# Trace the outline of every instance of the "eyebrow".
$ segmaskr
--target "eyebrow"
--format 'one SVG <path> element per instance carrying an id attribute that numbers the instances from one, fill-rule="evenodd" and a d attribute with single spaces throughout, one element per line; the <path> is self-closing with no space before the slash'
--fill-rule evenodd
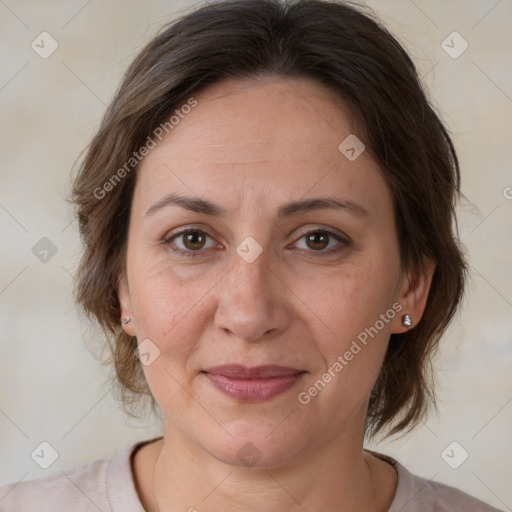
<path id="1" fill-rule="evenodd" d="M 363 217 L 368 215 L 367 210 L 358 204 L 348 200 L 342 200 L 332 197 L 324 197 L 320 198 L 313 198 L 290 202 L 281 206 L 278 211 L 278 220 L 288 217 L 313 210 L 324 209 L 340 209 L 345 210 L 359 217 Z M 149 217 L 158 211 L 170 205 L 177 205 L 191 211 L 217 217 L 221 217 L 226 215 L 228 211 L 220 206 L 199 197 L 192 197 L 182 196 L 172 193 L 167 195 L 152 205 L 146 212 L 145 217 Z"/>

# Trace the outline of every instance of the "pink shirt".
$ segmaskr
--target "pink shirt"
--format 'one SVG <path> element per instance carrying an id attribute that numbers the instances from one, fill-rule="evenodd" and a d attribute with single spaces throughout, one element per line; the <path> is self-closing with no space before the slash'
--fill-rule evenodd
<path id="1" fill-rule="evenodd" d="M 131 456 L 138 447 L 155 439 L 134 443 L 111 457 L 101 458 L 76 466 L 69 470 L 46 478 L 0 486 L 0 512 L 144 512 L 136 490 L 131 465 Z M 388 512 L 503 512 L 453 487 L 414 475 L 394 459 L 388 456 L 368 450 L 374 455 L 392 464 L 398 475 L 398 484 L 393 502 Z"/>

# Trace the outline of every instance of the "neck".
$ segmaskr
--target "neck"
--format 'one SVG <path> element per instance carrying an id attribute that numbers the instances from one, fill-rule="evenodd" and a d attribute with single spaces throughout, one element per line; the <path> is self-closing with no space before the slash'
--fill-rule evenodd
<path id="1" fill-rule="evenodd" d="M 371 456 L 362 451 L 362 437 L 359 444 L 343 436 L 324 447 L 312 446 L 283 464 L 260 468 L 228 464 L 213 457 L 176 431 L 167 429 L 154 467 L 153 484 L 153 512 L 196 511 L 207 510 L 260 511 L 263 505 L 266 510 L 293 512 L 336 510 L 340 512 L 351 511 L 379 512 L 388 508 L 382 508 L 382 500 L 376 499 L 375 478 L 372 470 L 375 466 Z"/>

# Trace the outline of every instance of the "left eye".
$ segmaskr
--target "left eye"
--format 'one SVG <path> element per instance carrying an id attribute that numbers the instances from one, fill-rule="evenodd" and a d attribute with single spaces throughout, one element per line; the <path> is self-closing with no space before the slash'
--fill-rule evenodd
<path id="1" fill-rule="evenodd" d="M 306 247 L 301 247 L 307 249 L 311 249 L 315 252 L 328 252 L 326 253 L 335 252 L 332 248 L 331 242 L 338 242 L 342 242 L 346 243 L 340 236 L 330 231 L 317 229 L 304 234 L 297 241 L 304 240 Z M 336 244 L 334 244 L 335 248 Z"/>

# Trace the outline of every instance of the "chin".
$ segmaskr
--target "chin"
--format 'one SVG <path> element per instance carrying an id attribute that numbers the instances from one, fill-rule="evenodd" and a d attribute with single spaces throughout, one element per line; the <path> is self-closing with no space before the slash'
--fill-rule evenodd
<path id="1" fill-rule="evenodd" d="M 306 432 L 300 430 L 294 425 L 283 426 L 278 423 L 270 426 L 268 421 L 252 422 L 237 421 L 236 424 L 226 425 L 224 433 L 221 437 L 209 438 L 203 445 L 203 449 L 216 459 L 226 464 L 239 467 L 267 469 L 282 466 L 288 463 L 308 447 Z"/>

